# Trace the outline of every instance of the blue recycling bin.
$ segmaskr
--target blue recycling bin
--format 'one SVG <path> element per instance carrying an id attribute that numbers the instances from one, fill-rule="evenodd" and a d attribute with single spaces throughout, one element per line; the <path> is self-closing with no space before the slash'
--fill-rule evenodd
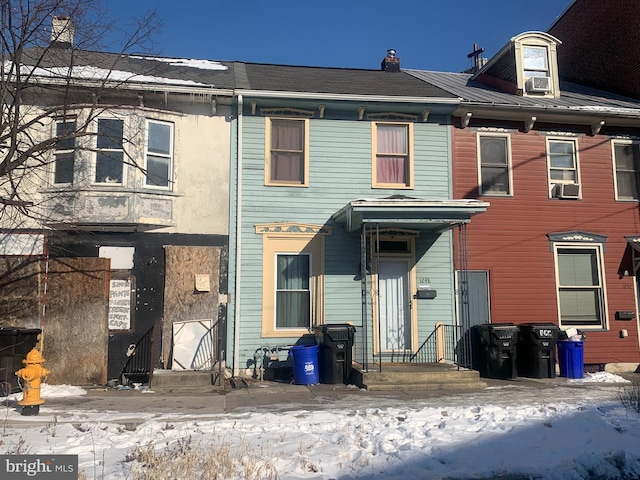
<path id="1" fill-rule="evenodd" d="M 290 348 L 290 355 L 292 356 L 293 368 L 293 372 L 294 384 L 301 385 L 319 384 L 318 353 L 318 345 L 299 345 Z"/>
<path id="2" fill-rule="evenodd" d="M 557 345 L 558 351 L 558 359 L 561 377 L 572 378 L 576 379 L 584 377 L 584 341 L 558 341 Z"/>

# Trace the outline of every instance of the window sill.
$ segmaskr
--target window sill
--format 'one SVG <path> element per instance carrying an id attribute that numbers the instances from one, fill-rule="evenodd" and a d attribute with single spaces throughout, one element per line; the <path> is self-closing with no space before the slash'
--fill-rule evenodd
<path id="1" fill-rule="evenodd" d="M 415 186 L 411 185 L 407 186 L 408 185 L 398 184 L 373 184 L 372 187 L 374 189 L 383 189 L 404 190 L 413 190 Z"/>
<path id="2" fill-rule="evenodd" d="M 273 183 L 265 183 L 265 186 L 270 187 L 285 187 L 304 188 L 308 188 L 309 184 L 286 183 L 275 183 L 271 182 Z"/>
<path id="3" fill-rule="evenodd" d="M 267 331 L 263 330 L 261 337 L 264 338 L 293 338 L 308 335 L 313 332 L 309 329 L 292 329 L 288 330 L 271 330 Z"/>
<path id="4" fill-rule="evenodd" d="M 85 192 L 89 192 L 93 193 L 98 192 L 109 192 L 132 193 L 139 194 L 160 195 L 173 196 L 177 197 L 182 195 L 173 191 L 159 188 L 142 187 L 138 189 L 119 184 L 92 184 L 83 186 L 79 186 L 71 184 L 59 184 L 57 185 L 39 189 L 39 192 L 45 194 L 79 194 Z"/>
<path id="5" fill-rule="evenodd" d="M 569 328 L 574 328 L 583 332 L 606 332 L 610 331 L 609 329 L 601 326 L 583 326 L 569 325 L 567 326 L 562 324 L 558 326 L 560 330 L 565 330 Z"/>

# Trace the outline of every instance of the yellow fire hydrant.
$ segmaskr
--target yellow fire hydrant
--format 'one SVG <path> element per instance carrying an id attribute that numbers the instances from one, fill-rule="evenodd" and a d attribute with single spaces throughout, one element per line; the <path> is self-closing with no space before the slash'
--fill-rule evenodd
<path id="1" fill-rule="evenodd" d="M 52 372 L 41 366 L 45 361 L 39 350 L 33 348 L 22 362 L 26 366 L 16 372 L 16 375 L 24 381 L 23 389 L 23 399 L 17 403 L 22 407 L 22 415 L 38 415 L 39 411 L 39 406 L 45 402 L 40 396 L 40 391 L 42 380 Z"/>

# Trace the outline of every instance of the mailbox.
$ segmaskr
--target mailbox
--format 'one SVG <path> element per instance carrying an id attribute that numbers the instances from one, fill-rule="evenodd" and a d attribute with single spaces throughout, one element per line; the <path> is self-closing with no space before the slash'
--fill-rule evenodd
<path id="1" fill-rule="evenodd" d="M 428 286 L 418 286 L 417 291 L 415 297 L 417 299 L 432 299 L 436 298 L 437 294 L 436 290 L 432 289 Z"/>

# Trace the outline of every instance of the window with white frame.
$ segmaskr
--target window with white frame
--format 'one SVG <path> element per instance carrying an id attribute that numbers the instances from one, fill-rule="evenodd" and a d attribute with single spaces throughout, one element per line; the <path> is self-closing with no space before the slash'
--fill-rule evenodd
<path id="1" fill-rule="evenodd" d="M 372 126 L 373 130 L 373 143 L 372 188 L 413 188 L 413 155 L 412 151 L 413 133 L 413 124 L 381 123 L 374 122 Z"/>
<path id="2" fill-rule="evenodd" d="M 549 66 L 548 51 L 546 47 L 542 46 L 528 46 L 524 45 L 522 49 L 523 55 L 523 60 L 524 74 L 525 78 L 528 78 L 536 76 L 549 76 Z"/>
<path id="3" fill-rule="evenodd" d="M 479 189 L 481 194 L 498 195 L 508 195 L 512 194 L 511 183 L 511 166 L 510 137 L 507 135 L 496 135 L 478 134 Z"/>
<path id="4" fill-rule="evenodd" d="M 54 184 L 72 184 L 74 173 L 74 160 L 76 143 L 76 139 L 74 135 L 76 131 L 76 120 L 62 120 L 56 122 L 56 139 L 54 151 L 55 161 L 54 159 L 53 178 Z"/>
<path id="5" fill-rule="evenodd" d="M 572 243 L 558 242 L 553 244 L 556 267 L 556 283 L 560 328 L 574 327 L 584 329 L 600 329 L 607 328 L 607 316 L 603 258 L 603 244 L 582 242 Z"/>
<path id="6" fill-rule="evenodd" d="M 172 180 L 173 156 L 173 124 L 154 120 L 147 120 L 146 129 L 146 151 L 145 174 L 145 185 L 155 187 L 169 188 Z"/>
<path id="7" fill-rule="evenodd" d="M 124 160 L 124 151 L 123 144 L 124 124 L 123 120 L 112 118 L 98 118 L 97 125 L 96 156 L 95 165 L 95 183 L 123 184 Z"/>
<path id="8" fill-rule="evenodd" d="M 639 187 L 640 165 L 640 143 L 636 142 L 618 141 L 613 141 L 613 154 L 615 173 L 616 200 L 636 200 L 640 199 Z"/>
<path id="9" fill-rule="evenodd" d="M 574 140 L 554 139 L 548 139 L 547 144 L 547 149 L 549 176 L 549 181 L 552 187 L 556 186 L 557 189 L 560 184 L 579 184 L 578 160 L 576 143 Z"/>

